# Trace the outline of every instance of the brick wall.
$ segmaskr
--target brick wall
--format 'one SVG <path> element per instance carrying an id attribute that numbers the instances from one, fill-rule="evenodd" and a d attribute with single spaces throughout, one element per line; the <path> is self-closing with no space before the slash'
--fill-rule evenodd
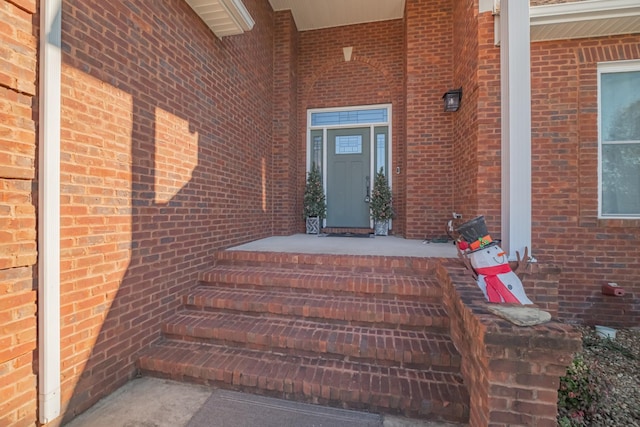
<path id="1" fill-rule="evenodd" d="M 404 170 L 402 158 L 404 127 L 403 76 L 404 44 L 403 24 L 402 20 L 388 21 L 309 31 L 300 33 L 298 70 L 299 98 L 298 124 L 299 164 L 306 165 L 306 114 L 308 109 L 319 108 L 391 103 L 393 108 L 392 126 L 393 158 L 392 170 L 399 166 Z M 393 176 L 394 207 L 399 218 L 404 217 L 403 182 L 404 174 Z M 298 206 L 302 206 L 302 190 L 305 184 L 306 171 L 303 165 L 298 171 Z M 343 54 L 343 47 L 353 47 L 352 60 L 346 63 Z M 403 234 L 402 221 L 394 221 L 393 226 L 395 234 Z M 298 232 L 303 230 L 302 210 L 300 209 Z"/>
<path id="2" fill-rule="evenodd" d="M 548 290 L 558 294 L 558 313 L 563 320 L 588 324 L 605 323 L 613 326 L 636 325 L 640 318 L 640 303 L 636 300 L 640 285 L 638 271 L 640 261 L 635 251 L 630 250 L 630 243 L 640 235 L 640 220 L 597 220 L 597 62 L 640 58 L 639 36 L 627 36 L 533 43 L 531 56 L 532 78 L 532 167 L 533 255 L 541 262 L 557 266 L 561 271 L 558 290 Z M 477 190 L 477 205 L 471 200 L 470 206 L 477 206 L 470 215 L 483 214 L 493 235 L 499 238 L 500 232 L 500 166 L 500 49 L 494 45 L 493 18 L 489 12 L 478 15 L 478 50 L 477 156 L 475 168 L 473 158 L 458 150 L 468 168 L 467 174 L 477 174 L 474 184 Z M 621 298 L 601 296 L 600 285 L 609 281 L 617 282 L 627 290 L 627 296 Z M 466 186 L 467 181 L 462 180 L 461 191 L 473 194 L 472 185 Z M 469 218 L 468 209 L 458 208 L 461 199 L 456 198 L 456 209 Z"/>
<path id="3" fill-rule="evenodd" d="M 37 382 L 35 370 L 37 337 L 36 324 L 36 299 L 34 271 L 36 260 L 36 222 L 35 207 L 37 196 L 33 191 L 35 175 L 36 138 L 33 106 L 36 94 L 37 28 L 33 25 L 36 8 L 36 0 L 16 1 L 0 0 L 0 230 L 0 425 L 10 427 L 34 425 L 37 407 Z"/>
<path id="4" fill-rule="evenodd" d="M 214 250 L 271 235 L 273 199 L 272 177 L 273 13 L 266 1 L 243 1 L 256 23 L 251 32 L 218 40 L 185 1 L 144 2 L 84 0 L 63 1 L 62 154 L 61 306 L 62 400 L 67 420 L 134 376 L 135 362 L 140 352 L 159 336 L 160 321 L 178 308 L 181 296 L 196 284 L 197 273 L 208 267 Z"/>
<path id="5" fill-rule="evenodd" d="M 476 184 L 478 193 L 478 209 L 474 214 L 482 214 L 492 235 L 496 238 L 500 238 L 501 218 L 501 92 L 500 69 L 500 48 L 494 44 L 494 18 L 490 11 L 478 15 L 478 37 L 479 43 L 478 78 L 478 132 Z"/>
<path id="6" fill-rule="evenodd" d="M 640 220 L 598 220 L 597 215 L 598 184 L 597 83 L 597 62 L 631 59 L 640 59 L 640 35 L 583 40 L 532 43 L 532 143 L 533 229 L 534 255 L 539 259 L 560 265 L 562 270 L 559 292 L 559 312 L 565 320 L 590 324 L 605 324 L 614 326 L 637 325 L 640 321 L 640 273 L 640 260 L 632 242 L 640 240 Z M 601 284 L 610 281 L 616 282 L 625 288 L 627 295 L 623 297 L 610 297 L 601 295 Z"/>
<path id="7" fill-rule="evenodd" d="M 274 55 L 273 136 L 273 191 L 274 235 L 287 235 L 299 229 L 300 219 L 302 215 L 301 191 L 298 186 L 297 176 L 299 170 L 304 169 L 304 163 L 299 164 L 299 150 L 303 149 L 304 145 L 298 143 L 297 138 L 298 100 L 297 96 L 298 80 L 298 43 L 299 34 L 290 11 L 280 11 L 275 13 Z"/>
<path id="8" fill-rule="evenodd" d="M 516 326 L 491 314 L 487 309 L 486 300 L 469 272 L 454 261 L 449 261 L 438 266 L 436 273 L 444 291 L 443 303 L 451 320 L 451 335 L 455 345 L 462 355 L 461 372 L 470 395 L 470 426 L 503 426 L 516 425 L 556 427 L 557 403 L 557 393 L 560 376 L 564 375 L 574 356 L 581 348 L 581 335 L 570 326 L 553 320 L 547 323 L 530 327 Z M 532 289 L 544 291 L 548 286 L 551 269 L 546 271 L 528 272 L 525 277 Z M 531 298 L 536 304 L 538 295 L 535 291 Z"/>
<path id="9" fill-rule="evenodd" d="M 453 163 L 452 170 L 454 179 L 453 202 L 452 211 L 463 215 L 463 221 L 473 218 L 478 211 L 478 187 L 477 183 L 478 173 L 478 117 L 481 113 L 477 108 L 479 97 L 479 75 L 478 71 L 479 53 L 479 40 L 478 7 L 475 2 L 459 1 L 454 3 L 453 18 L 453 47 L 454 81 L 452 88 L 462 87 L 463 95 L 460 109 L 455 113 L 451 113 L 453 118 Z"/>
<path id="10" fill-rule="evenodd" d="M 444 222 L 450 218 L 453 204 L 453 134 L 451 130 L 454 122 L 453 113 L 443 113 L 442 95 L 457 84 L 453 77 L 453 4 L 448 0 L 406 2 L 405 15 L 406 47 L 406 164 L 404 171 L 406 178 L 406 237 L 417 239 L 444 235 Z"/>

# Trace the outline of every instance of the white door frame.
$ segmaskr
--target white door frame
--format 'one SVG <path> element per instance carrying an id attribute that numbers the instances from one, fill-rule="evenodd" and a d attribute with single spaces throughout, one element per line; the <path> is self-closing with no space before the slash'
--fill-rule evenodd
<path id="1" fill-rule="evenodd" d="M 306 153 L 306 174 L 310 172 L 312 162 L 311 131 L 316 130 L 322 130 L 322 166 L 323 188 L 326 195 L 327 187 L 327 131 L 330 129 L 341 129 L 370 127 L 370 176 L 372 177 L 370 181 L 370 193 L 372 192 L 374 179 L 376 173 L 375 136 L 375 128 L 383 126 L 387 127 L 387 167 L 386 174 L 389 185 L 392 189 L 393 180 L 392 165 L 393 165 L 392 122 L 392 104 L 381 104 L 327 108 L 307 109 Z M 372 110 L 387 109 L 387 121 L 377 122 L 366 122 L 312 126 L 312 115 L 316 113 L 346 112 L 351 111 Z M 370 219 L 370 226 L 373 227 L 373 220 Z"/>

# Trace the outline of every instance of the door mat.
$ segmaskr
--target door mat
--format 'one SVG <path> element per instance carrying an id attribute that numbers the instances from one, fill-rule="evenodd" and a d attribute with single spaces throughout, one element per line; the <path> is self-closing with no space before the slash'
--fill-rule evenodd
<path id="1" fill-rule="evenodd" d="M 212 394 L 185 427 L 312 427 L 383 427 L 383 422 L 381 416 L 372 414 L 295 402 L 225 390 L 215 390 Z"/>
<path id="2" fill-rule="evenodd" d="M 330 237 L 347 237 L 366 238 L 371 238 L 376 237 L 372 234 L 356 233 L 330 233 L 325 236 Z"/>

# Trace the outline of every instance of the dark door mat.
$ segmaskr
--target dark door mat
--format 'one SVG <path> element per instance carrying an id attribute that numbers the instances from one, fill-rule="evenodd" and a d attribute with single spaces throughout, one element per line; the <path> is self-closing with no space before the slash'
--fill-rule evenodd
<path id="1" fill-rule="evenodd" d="M 191 419 L 186 427 L 311 427 L 383 427 L 383 421 L 379 415 L 295 402 L 225 390 L 215 390 L 205 403 Z"/>
<path id="2" fill-rule="evenodd" d="M 328 237 L 350 237 L 363 238 L 367 238 L 374 237 L 374 235 L 373 234 L 355 233 L 330 233 L 325 235 Z"/>

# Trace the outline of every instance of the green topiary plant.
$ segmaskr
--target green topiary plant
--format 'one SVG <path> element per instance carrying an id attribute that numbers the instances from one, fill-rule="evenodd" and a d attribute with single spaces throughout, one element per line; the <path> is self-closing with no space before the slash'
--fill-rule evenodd
<path id="1" fill-rule="evenodd" d="M 321 219 L 325 218 L 326 214 L 326 202 L 323 188 L 321 175 L 318 167 L 315 162 L 314 162 L 308 175 L 304 194 L 303 209 L 304 218 L 314 217 L 318 217 Z"/>
<path id="2" fill-rule="evenodd" d="M 374 185 L 370 203 L 370 209 L 371 217 L 376 221 L 387 221 L 392 219 L 394 215 L 392 207 L 392 194 L 382 167 L 381 167 L 374 180 Z"/>

